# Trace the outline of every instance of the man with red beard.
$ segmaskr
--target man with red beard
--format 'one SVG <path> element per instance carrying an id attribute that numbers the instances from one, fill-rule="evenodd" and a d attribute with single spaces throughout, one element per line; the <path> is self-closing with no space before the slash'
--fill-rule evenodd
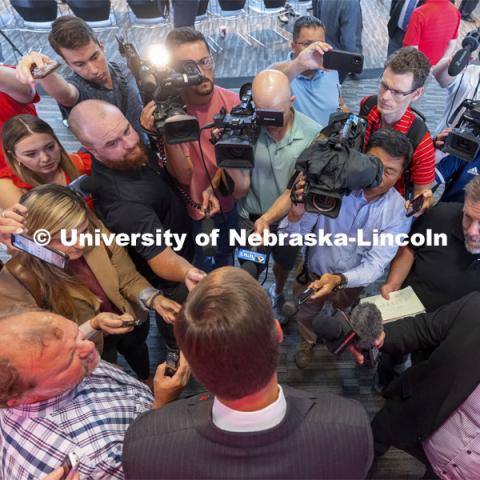
<path id="1" fill-rule="evenodd" d="M 169 174 L 158 166 L 158 158 L 147 150 L 135 129 L 116 106 L 99 100 L 87 100 L 74 107 L 69 117 L 70 128 L 83 145 L 94 156 L 90 186 L 93 196 L 95 212 L 111 231 L 118 234 L 123 233 L 130 235 L 129 252 L 138 270 L 156 287 L 162 290 L 166 296 L 180 303 L 186 298 L 187 290 L 191 288 L 205 275 L 192 266 L 194 247 L 191 222 L 180 195 Z M 170 347 L 175 348 L 172 326 L 167 324 L 157 315 L 157 324 Z M 209 208 L 211 198 L 205 196 L 204 208 Z M 169 245 L 166 241 L 169 234 L 175 235 Z M 151 299 L 145 299 L 147 305 Z M 215 214 L 215 207 L 210 211 Z"/>

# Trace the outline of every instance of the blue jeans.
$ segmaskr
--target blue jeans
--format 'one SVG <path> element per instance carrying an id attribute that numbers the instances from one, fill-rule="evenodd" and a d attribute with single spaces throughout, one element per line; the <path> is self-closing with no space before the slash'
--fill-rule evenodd
<path id="1" fill-rule="evenodd" d="M 217 253 L 212 257 L 206 257 L 203 252 L 203 249 L 195 243 L 195 256 L 193 262 L 194 266 L 208 273 L 214 269 L 224 266 L 230 266 L 234 264 L 234 254 L 235 246 L 229 246 L 229 229 L 238 230 L 238 213 L 235 205 L 231 211 L 224 214 L 225 222 L 221 212 L 213 217 L 215 228 L 219 228 L 219 235 L 217 243 Z M 193 232 L 194 236 L 202 232 L 202 220 L 193 220 Z"/>

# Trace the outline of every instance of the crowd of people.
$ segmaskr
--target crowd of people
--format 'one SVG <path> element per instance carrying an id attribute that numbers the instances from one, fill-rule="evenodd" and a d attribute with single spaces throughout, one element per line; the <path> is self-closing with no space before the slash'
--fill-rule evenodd
<path id="1" fill-rule="evenodd" d="M 254 140 L 252 168 L 218 167 L 215 146 L 223 131 L 211 128 L 219 111 L 230 112 L 240 101 L 238 94 L 215 84 L 215 61 L 204 35 L 191 27 L 175 27 L 165 41 L 175 68 L 192 61 L 201 72 L 201 82 L 178 90 L 187 114 L 198 119 L 200 140 L 173 144 L 155 132 L 157 103 L 146 102 L 128 65 L 109 61 L 104 46 L 89 25 L 75 16 L 60 16 L 53 24 L 48 41 L 72 72 L 66 76 L 56 71 L 36 79 L 32 69 L 47 67 L 56 60 L 32 50 L 14 66 L 0 66 L 0 240 L 11 255 L 0 271 L 0 479 L 52 480 L 65 478 L 65 460 L 74 454 L 79 461 L 69 479 L 366 478 L 374 460 L 393 446 L 411 454 L 425 465 L 425 478 L 476 479 L 480 477 L 480 380 L 475 368 L 480 344 L 478 279 L 480 260 L 480 156 L 469 162 L 440 150 L 462 114 L 463 100 L 479 100 L 480 66 L 471 63 L 456 77 L 449 74 L 462 14 L 449 0 L 392 1 L 388 52 L 376 95 L 361 98 L 353 111 L 363 118 L 364 132 L 357 149 L 377 163 L 377 181 L 343 195 L 334 215 L 306 208 L 308 176 L 296 174 L 296 160 L 306 156 L 314 162 L 334 113 L 349 113 L 339 89 L 348 73 L 323 68 L 323 56 L 336 47 L 361 53 L 361 10 L 358 1 L 313 1 L 313 15 L 297 18 L 288 58 L 255 75 L 250 89 L 254 108 L 278 113 L 281 124 L 259 126 Z M 297 368 L 306 370 L 321 339 L 315 320 L 334 309 L 349 315 L 369 285 L 381 281 L 380 295 L 387 299 L 404 287 L 412 287 L 426 312 L 387 323 L 369 347 L 381 350 L 374 386 L 386 399 L 372 422 L 359 402 L 331 394 L 315 395 L 278 383 L 277 369 L 286 316 L 283 311 L 288 277 L 296 275 L 295 296 L 308 288 L 310 298 L 299 303 L 296 318 L 301 339 L 294 357 Z M 257 280 L 266 265 L 245 268 L 236 257 L 238 246 L 231 242 L 231 231 L 245 231 L 263 236 L 267 264 L 271 255 L 274 281 L 266 291 Z M 67 113 L 68 127 L 82 146 L 77 152 L 66 152 L 53 128 L 37 115 L 38 85 Z M 411 105 L 423 95 L 430 76 L 445 90 L 445 113 L 432 136 L 423 115 Z M 342 243 L 266 245 L 265 234 L 306 237 L 314 233 L 347 239 Z M 152 373 L 147 339 L 153 318 L 162 339 L 166 359 Z M 216 249 L 208 251 L 195 240 L 209 221 L 218 231 Z M 415 244 L 407 238 L 446 233 L 448 245 Z M 192 373 L 206 393 L 178 400 Z M 408 239 L 405 244 L 378 245 L 371 240 L 379 233 Z M 365 352 L 351 343 L 349 350 L 356 362 L 366 363 Z M 348 39 L 333 25 L 348 15 Z M 48 244 L 34 245 L 38 231 L 48 235 Z M 134 376 L 118 366 L 118 353 L 124 357 Z M 174 245 L 164 241 L 166 232 L 177 240 Z M 367 242 L 351 241 L 360 231 Z M 84 239 L 89 235 L 99 241 L 89 245 Z M 129 236 L 125 247 L 114 240 Z M 151 243 L 133 241 L 150 235 Z M 443 196 L 433 193 L 441 183 Z"/>

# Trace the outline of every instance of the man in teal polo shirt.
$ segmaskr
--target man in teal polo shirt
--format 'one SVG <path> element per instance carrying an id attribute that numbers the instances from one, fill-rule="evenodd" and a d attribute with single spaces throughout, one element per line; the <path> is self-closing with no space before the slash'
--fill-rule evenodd
<path id="1" fill-rule="evenodd" d="M 283 111 L 283 125 L 279 127 L 262 127 L 255 148 L 255 164 L 253 170 L 226 169 L 234 182 L 233 196 L 238 200 L 241 227 L 251 230 L 261 215 L 267 211 L 286 189 L 289 179 L 293 175 L 296 159 L 310 144 L 321 130 L 321 126 L 292 107 L 296 97 L 291 95 L 289 81 L 286 75 L 276 70 L 265 70 L 255 77 L 252 87 L 253 99 L 257 108 Z M 283 301 L 283 290 L 289 271 L 293 268 L 298 247 L 274 247 L 271 253 L 274 260 L 273 270 L 276 281 L 269 291 L 274 307 L 280 308 Z M 275 226 L 265 224 L 265 228 L 275 231 Z M 258 232 L 264 230 L 257 224 L 255 227 Z"/>
<path id="2" fill-rule="evenodd" d="M 340 87 L 338 71 L 327 71 L 322 68 L 323 62 L 323 53 L 333 48 L 325 42 L 325 27 L 318 18 L 311 16 L 302 16 L 295 22 L 293 32 L 292 50 L 289 54 L 288 62 L 275 64 L 270 68 L 282 71 L 289 78 L 292 93 L 296 98 L 294 105 L 296 110 L 303 113 L 322 125 L 326 127 L 330 115 L 343 103 L 340 94 Z"/>

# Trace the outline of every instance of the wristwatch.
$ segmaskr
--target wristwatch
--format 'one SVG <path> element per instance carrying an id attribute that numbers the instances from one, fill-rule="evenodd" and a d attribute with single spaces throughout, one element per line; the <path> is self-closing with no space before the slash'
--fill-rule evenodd
<path id="1" fill-rule="evenodd" d="M 156 297 L 160 295 L 161 295 L 161 291 L 152 287 L 150 287 L 145 289 L 141 292 L 139 296 L 139 300 L 141 304 L 145 309 L 150 310 L 153 308 L 153 302 Z"/>
<path id="2" fill-rule="evenodd" d="M 341 279 L 340 284 L 335 287 L 333 291 L 335 291 L 346 288 L 348 283 L 348 279 L 347 278 L 344 274 L 340 273 L 334 273 L 331 275 L 336 275 L 340 277 Z"/>

